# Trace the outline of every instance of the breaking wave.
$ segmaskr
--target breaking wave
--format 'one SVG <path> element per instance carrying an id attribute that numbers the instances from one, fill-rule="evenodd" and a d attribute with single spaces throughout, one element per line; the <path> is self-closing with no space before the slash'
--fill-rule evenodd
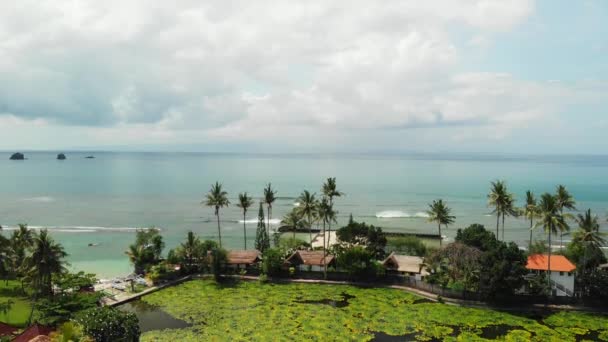
<path id="1" fill-rule="evenodd" d="M 43 229 L 47 229 L 52 232 L 77 233 L 84 233 L 107 232 L 133 232 L 138 229 L 144 229 L 146 228 L 128 227 L 111 227 L 89 226 L 34 226 L 28 225 L 28 228 L 38 230 Z M 2 226 L 4 230 L 8 231 L 17 230 L 19 226 Z M 161 230 L 161 229 L 157 227 L 155 228 Z"/>
<path id="2" fill-rule="evenodd" d="M 388 211 L 383 211 L 376 213 L 375 217 L 378 218 L 427 218 L 429 217 L 427 213 L 423 212 L 417 212 L 414 214 L 410 214 L 406 212 L 397 210 L 386 210 Z"/>
<path id="3" fill-rule="evenodd" d="M 48 196 L 36 196 L 38 197 L 24 198 L 19 201 L 30 202 L 46 203 L 53 202 L 56 200 L 52 197 Z"/>
<path id="4" fill-rule="evenodd" d="M 259 223 L 257 218 L 255 219 L 248 219 L 244 221 L 243 220 L 239 220 L 238 223 L 255 224 Z M 278 219 L 274 218 L 276 219 L 271 219 L 270 222 L 271 225 L 278 225 L 281 223 L 281 219 Z M 269 221 L 265 220 L 263 221 L 266 223 Z"/>

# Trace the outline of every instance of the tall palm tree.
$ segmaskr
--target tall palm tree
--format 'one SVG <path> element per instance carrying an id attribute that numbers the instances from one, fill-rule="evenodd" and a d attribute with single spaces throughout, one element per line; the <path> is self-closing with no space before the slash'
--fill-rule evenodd
<path id="1" fill-rule="evenodd" d="M 440 246 L 442 245 L 442 241 L 441 226 L 443 225 L 447 227 L 450 224 L 454 223 L 456 217 L 451 215 L 451 209 L 444 203 L 442 199 L 434 200 L 429 206 L 427 213 L 429 217 L 428 220 L 430 222 L 436 222 L 438 225 L 438 229 L 440 240 Z"/>
<path id="2" fill-rule="evenodd" d="M 283 224 L 292 227 L 293 231 L 293 237 L 295 240 L 295 236 L 296 230 L 304 225 L 304 222 L 302 212 L 294 208 L 294 209 L 287 214 L 285 216 L 281 222 Z"/>
<path id="3" fill-rule="evenodd" d="M 12 233 L 8 243 L 7 253 L 10 272 L 16 275 L 21 281 L 22 288 L 24 291 L 24 276 L 26 271 L 27 271 L 24 263 L 25 261 L 27 251 L 31 248 L 34 242 L 35 232 L 27 227 L 27 224 L 19 224 L 19 229 Z"/>
<path id="4" fill-rule="evenodd" d="M 331 177 L 327 178 L 326 182 L 323 184 L 322 189 L 323 194 L 329 199 L 329 205 L 331 208 L 334 215 L 337 215 L 338 211 L 333 211 L 333 201 L 334 197 L 341 197 L 345 195 L 343 192 L 337 190 L 336 177 Z M 329 235 L 331 236 L 331 225 L 332 221 L 330 220 L 328 224 Z"/>
<path id="5" fill-rule="evenodd" d="M 244 242 L 244 248 L 246 251 L 247 247 L 246 226 L 246 214 L 248 210 L 253 204 L 254 203 L 253 198 L 251 198 L 246 192 L 244 193 L 240 193 L 239 196 L 239 202 L 237 205 L 237 207 L 241 208 L 243 213 L 243 222 Z"/>
<path id="6" fill-rule="evenodd" d="M 205 204 L 210 207 L 214 207 L 214 213 L 217 218 L 218 235 L 219 243 L 219 247 L 222 248 L 221 232 L 220 223 L 220 210 L 221 208 L 229 206 L 230 202 L 227 197 L 227 192 L 223 190 L 222 185 L 218 182 L 214 183 L 209 192 L 206 196 L 206 200 Z"/>
<path id="7" fill-rule="evenodd" d="M 268 183 L 267 187 L 265 188 L 264 189 L 264 202 L 267 206 L 267 225 L 268 235 L 270 235 L 270 223 L 272 211 L 272 205 L 276 199 L 276 191 L 272 189 L 271 183 Z"/>
<path id="8" fill-rule="evenodd" d="M 40 295 L 52 295 L 52 275 L 66 271 L 66 261 L 64 260 L 68 255 L 60 244 L 56 243 L 48 234 L 48 230 L 44 229 L 37 234 L 35 234 L 31 254 L 26 257 L 25 263 L 28 268 L 28 275 L 32 282 L 32 286 Z"/>
<path id="9" fill-rule="evenodd" d="M 530 220 L 530 231 L 529 250 L 531 249 L 533 236 L 534 220 L 538 215 L 538 204 L 536 198 L 532 192 L 528 190 L 526 193 L 526 205 L 522 208 L 522 212 L 525 217 Z"/>
<path id="10" fill-rule="evenodd" d="M 326 236 L 326 224 L 330 224 L 332 222 L 336 222 L 336 213 L 333 209 L 333 206 L 329 202 L 328 197 L 323 197 L 323 198 L 317 207 L 317 212 L 319 219 L 323 224 L 323 239 L 324 261 L 324 278 L 328 277 L 327 276 L 327 266 L 325 262 L 327 255 L 327 250 L 329 246 L 329 240 Z"/>
<path id="11" fill-rule="evenodd" d="M 587 253 L 588 249 L 598 249 L 607 244 L 606 243 L 605 234 L 599 231 L 600 227 L 598 216 L 592 214 L 589 208 L 584 215 L 580 214 L 577 215 L 576 219 L 579 228 L 573 235 L 573 241 L 578 241 L 582 243 L 585 247 L 583 265 L 583 269 L 586 265 Z"/>
<path id="12" fill-rule="evenodd" d="M 508 201 L 508 192 L 504 181 L 499 180 L 491 182 L 491 189 L 488 195 L 488 206 L 495 208 L 492 213 L 496 214 L 496 238 L 499 239 L 499 228 L 500 218 L 504 211 Z"/>
<path id="13" fill-rule="evenodd" d="M 555 198 L 556 198 L 557 206 L 561 214 L 563 214 L 564 209 L 576 210 L 576 203 L 573 197 L 569 192 L 564 185 L 558 185 L 556 189 L 556 193 Z M 560 252 L 563 247 L 563 235 L 568 231 L 563 231 L 565 232 L 560 232 Z"/>
<path id="14" fill-rule="evenodd" d="M 539 212 L 540 218 L 534 227 L 543 227 L 544 231 L 548 234 L 548 272 L 547 276 L 549 287 L 551 287 L 551 279 L 550 277 L 552 248 L 551 243 L 552 234 L 569 230 L 569 227 L 564 215 L 560 212 L 556 198 L 552 194 L 546 193 L 541 196 L 541 199 L 539 205 Z"/>
<path id="15" fill-rule="evenodd" d="M 307 221 L 309 228 L 309 233 L 310 243 L 312 243 L 312 230 L 313 218 L 317 205 L 317 201 L 315 197 L 316 195 L 315 193 L 311 194 L 308 190 L 304 190 L 301 194 L 297 201 L 298 201 L 299 205 L 298 209 L 303 215 L 307 217 Z"/>
<path id="16" fill-rule="evenodd" d="M 505 239 L 504 235 L 505 231 L 505 217 L 508 216 L 517 217 L 519 214 L 518 210 L 515 205 L 515 199 L 513 194 L 509 193 L 507 193 L 507 195 L 502 213 L 502 238 L 503 242 Z"/>

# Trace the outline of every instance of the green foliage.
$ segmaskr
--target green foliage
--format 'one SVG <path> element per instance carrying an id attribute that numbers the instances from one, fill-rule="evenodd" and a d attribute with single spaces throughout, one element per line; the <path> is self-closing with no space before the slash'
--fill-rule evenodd
<path id="1" fill-rule="evenodd" d="M 263 253 L 270 248 L 270 241 L 268 233 L 266 227 L 262 202 L 260 202 L 258 217 L 258 221 L 255 240 L 255 249 L 256 249 Z"/>
<path id="2" fill-rule="evenodd" d="M 401 254 L 410 255 L 420 256 L 421 257 L 427 255 L 427 249 L 426 245 L 422 241 L 422 240 L 414 236 L 406 236 L 404 237 L 391 237 L 387 238 L 387 245 L 386 249 L 390 252 L 397 252 Z"/>
<path id="3" fill-rule="evenodd" d="M 25 273 L 30 282 L 30 286 L 39 295 L 48 296 L 52 295 L 52 278 L 54 274 L 66 271 L 65 265 L 68 263 L 64 260 L 68 255 L 61 244 L 56 243 L 49 235 L 47 229 L 43 229 L 37 234 L 33 234 L 33 241 L 30 254 L 26 256 L 23 266 L 28 270 Z"/>
<path id="4" fill-rule="evenodd" d="M 92 308 L 79 313 L 73 321 L 81 325 L 85 334 L 92 337 L 96 342 L 134 342 L 139 341 L 140 332 L 138 319 L 136 314 L 124 312 L 114 308 L 106 307 Z"/>
<path id="5" fill-rule="evenodd" d="M 470 308 L 434 303 L 417 303 L 418 297 L 405 291 L 383 288 L 365 288 L 341 285 L 304 284 L 300 283 L 278 284 L 245 281 L 224 286 L 208 280 L 195 280 L 148 295 L 143 298 L 147 303 L 158 306 L 166 312 L 193 325 L 189 328 L 146 332 L 142 336 L 142 341 L 214 341 L 233 340 L 237 341 L 302 340 L 324 341 L 329 340 L 368 341 L 374 339 L 374 332 L 381 332 L 400 340 L 482 341 L 481 334 L 484 329 L 505 325 L 505 336 L 497 338 L 509 341 L 573 341 L 590 331 L 608 335 L 608 318 L 600 315 L 590 315 L 573 312 L 565 312 L 552 315 L 542 321 L 492 310 Z M 347 298 L 347 306 L 333 306 L 332 303 L 343 302 Z"/>
<path id="6" fill-rule="evenodd" d="M 83 310 L 97 307 L 98 303 L 102 296 L 100 293 L 75 292 L 37 300 L 35 304 L 37 313 L 34 320 L 45 325 L 55 325 L 68 320 L 73 317 L 73 315 Z"/>
<path id="7" fill-rule="evenodd" d="M 218 243 L 211 240 L 207 240 L 201 241 L 191 230 L 187 235 L 186 240 L 182 243 L 174 250 L 170 251 L 167 261 L 173 264 L 180 264 L 182 273 L 190 274 L 198 272 L 203 272 L 211 269 L 211 260 L 209 256 L 209 252 L 218 247 Z"/>
<path id="8" fill-rule="evenodd" d="M 482 251 L 487 251 L 491 249 L 495 248 L 497 241 L 496 236 L 491 232 L 485 229 L 484 225 L 478 224 L 473 224 L 463 230 L 462 229 L 458 229 L 455 241 L 462 243 L 469 246 L 474 247 Z"/>
<path id="9" fill-rule="evenodd" d="M 364 247 L 358 246 L 354 246 L 343 250 L 337 255 L 337 265 L 351 275 L 362 278 L 372 278 L 376 276 L 379 270 L 378 262 L 376 260 L 374 254 Z"/>
<path id="10" fill-rule="evenodd" d="M 147 229 L 138 229 L 136 232 L 136 240 L 134 244 L 130 245 L 128 250 L 125 252 L 134 266 L 134 273 L 141 274 L 147 271 L 150 267 L 159 263 L 161 259 L 161 255 L 165 245 L 159 230 L 155 228 L 151 228 Z"/>
<path id="11" fill-rule="evenodd" d="M 272 248 L 267 250 L 263 255 L 262 260 L 262 272 L 267 275 L 272 276 L 280 273 L 284 260 L 285 255 L 284 251 L 278 248 Z"/>
<path id="12" fill-rule="evenodd" d="M 529 255 L 540 254 L 546 254 L 548 248 L 547 244 L 545 240 L 538 240 L 533 242 L 529 248 L 528 253 Z"/>
<path id="13" fill-rule="evenodd" d="M 66 322 L 59 326 L 58 330 L 54 332 L 49 336 L 53 342 L 93 342 L 93 339 L 89 337 L 84 334 L 82 326 L 74 322 L 70 321 L 71 322 Z"/>
<path id="14" fill-rule="evenodd" d="M 291 254 L 291 252 L 302 249 L 305 249 L 310 247 L 309 243 L 303 240 L 297 238 L 289 237 L 282 237 L 279 241 L 279 248 L 286 251 L 286 254 Z"/>
<path id="15" fill-rule="evenodd" d="M 381 228 L 370 225 L 369 226 L 365 223 L 356 222 L 352 221 L 346 226 L 338 229 L 336 233 L 339 240 L 343 243 L 349 245 L 357 245 L 362 246 L 376 258 L 381 259 L 386 255 L 385 248 L 387 243 L 387 239 Z"/>
<path id="16" fill-rule="evenodd" d="M 227 261 L 227 255 L 228 255 L 227 251 L 221 248 L 216 248 L 211 251 L 212 265 L 212 272 L 216 280 L 220 278 L 222 272 Z"/>
<path id="17" fill-rule="evenodd" d="M 507 244 L 503 242 L 498 242 L 497 248 L 484 252 L 481 258 L 480 283 L 480 291 L 487 297 L 492 298 L 507 297 L 523 286 L 525 282 L 523 276 L 528 273 L 525 267 L 527 262 L 527 258 L 514 242 Z"/>

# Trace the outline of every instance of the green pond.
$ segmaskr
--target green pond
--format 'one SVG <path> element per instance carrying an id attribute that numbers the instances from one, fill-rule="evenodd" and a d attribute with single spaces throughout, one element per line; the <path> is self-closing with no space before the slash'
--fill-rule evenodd
<path id="1" fill-rule="evenodd" d="M 143 332 L 141 341 L 280 341 L 303 340 L 329 341 L 480 341 L 496 339 L 510 341 L 588 341 L 608 340 L 608 316 L 593 314 L 566 312 L 542 314 L 515 314 L 485 309 L 467 308 L 431 302 L 408 292 L 385 288 L 363 288 L 345 285 L 295 284 L 265 284 L 244 281 L 230 284 L 218 284 L 211 280 L 194 280 L 146 296 L 137 303 L 127 307 L 138 314 Z"/>

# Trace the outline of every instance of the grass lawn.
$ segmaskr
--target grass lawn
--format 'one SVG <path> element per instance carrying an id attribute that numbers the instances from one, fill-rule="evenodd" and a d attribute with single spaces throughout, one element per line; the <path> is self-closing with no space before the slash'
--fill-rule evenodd
<path id="1" fill-rule="evenodd" d="M 7 282 L 3 280 L 0 280 L 0 304 L 5 303 L 11 299 L 14 303 L 9 311 L 5 313 L 0 312 L 0 321 L 2 322 L 21 327 L 25 325 L 29 317 L 31 309 L 31 301 L 21 293 L 21 284 L 17 281 L 11 280 Z"/>
<path id="2" fill-rule="evenodd" d="M 608 340 L 608 316 L 568 312 L 562 312 L 540 317 L 530 317 L 490 310 L 467 308 L 429 302 L 412 294 L 398 290 L 379 288 L 361 288 L 343 285 L 295 284 L 262 284 L 255 282 L 241 282 L 230 285 L 219 285 L 211 280 L 193 280 L 174 287 L 167 288 L 142 298 L 145 302 L 159 307 L 167 313 L 192 325 L 186 328 L 149 331 L 142 335 L 142 341 L 201 341 L 247 340 L 266 341 L 314 340 L 319 341 L 335 340 L 376 341 L 396 340 L 446 341 L 480 341 L 496 338 L 509 341 L 545 341 Z"/>

